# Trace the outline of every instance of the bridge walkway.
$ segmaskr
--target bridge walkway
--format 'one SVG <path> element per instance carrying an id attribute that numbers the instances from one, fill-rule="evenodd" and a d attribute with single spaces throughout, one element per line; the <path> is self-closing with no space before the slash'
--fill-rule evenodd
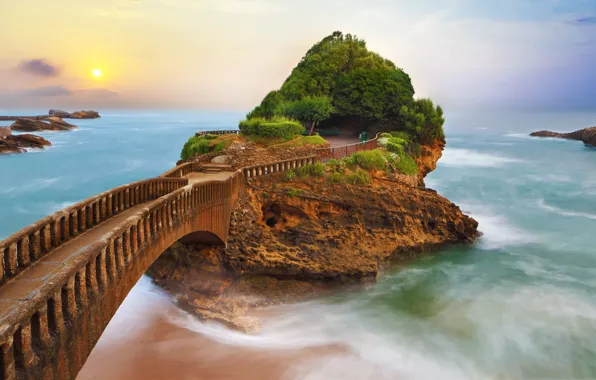
<path id="1" fill-rule="evenodd" d="M 27 308 L 27 301 L 31 300 L 44 286 L 59 279 L 62 270 L 67 271 L 73 262 L 82 259 L 82 255 L 90 254 L 86 248 L 91 244 L 101 239 L 111 231 L 124 223 L 127 219 L 136 215 L 146 208 L 150 208 L 152 204 L 159 201 L 155 200 L 137 205 L 114 216 L 102 223 L 82 233 L 73 239 L 56 248 L 49 254 L 37 261 L 11 281 L 0 287 L 0 322 L 9 314 L 15 312 L 23 307 Z M 212 181 L 225 181 L 236 173 L 230 172 L 221 172 L 216 174 L 190 173 L 183 178 L 189 178 L 189 186 L 198 183 Z"/>

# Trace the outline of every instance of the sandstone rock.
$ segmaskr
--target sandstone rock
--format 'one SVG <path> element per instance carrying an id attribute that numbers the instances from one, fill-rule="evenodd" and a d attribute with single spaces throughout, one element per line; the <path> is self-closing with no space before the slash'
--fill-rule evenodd
<path id="1" fill-rule="evenodd" d="M 221 164 L 232 165 L 234 160 L 233 156 L 229 155 L 220 155 L 222 156 L 217 156 L 212 159 L 211 162 L 211 163 L 216 164 Z"/>
<path id="2" fill-rule="evenodd" d="M 52 116 L 54 116 L 62 118 L 66 117 L 66 118 L 70 117 L 70 113 L 67 112 L 62 110 L 54 109 L 50 109 L 49 111 L 49 115 Z"/>
<path id="3" fill-rule="evenodd" d="M 11 135 L 12 133 L 10 127 L 0 127 L 0 138 L 4 138 Z"/>
<path id="4" fill-rule="evenodd" d="M 39 131 L 64 131 L 78 128 L 76 126 L 68 123 L 57 117 L 49 117 L 44 120 L 36 120 L 20 118 L 13 123 L 10 128 L 16 131 L 32 132 Z"/>
<path id="5" fill-rule="evenodd" d="M 42 149 L 46 146 L 51 146 L 50 142 L 42 137 L 31 134 L 21 134 L 19 135 L 12 135 L 5 138 L 4 141 L 17 147 L 22 148 L 35 148 Z"/>
<path id="6" fill-rule="evenodd" d="M 10 154 L 21 153 L 25 152 L 25 150 L 17 147 L 4 141 L 3 139 L 0 139 L 0 155 L 5 155 Z"/>
<path id="7" fill-rule="evenodd" d="M 537 137 L 541 137 L 560 138 L 565 139 L 582 141 L 586 145 L 596 146 L 596 126 L 594 127 L 587 128 L 568 133 L 560 133 L 544 130 L 531 133 L 530 136 Z"/>
<path id="8" fill-rule="evenodd" d="M 376 177 L 370 187 L 344 184 L 330 185 L 322 180 L 310 179 L 285 182 L 273 176 L 259 178 L 253 182 L 247 193 L 241 195 L 238 206 L 232 212 L 229 242 L 221 247 L 190 245 L 178 243 L 166 250 L 147 272 L 156 282 L 183 300 L 183 307 L 205 319 L 213 318 L 232 325 L 248 308 L 301 300 L 320 294 L 340 285 L 373 283 L 390 263 L 416 258 L 421 252 L 456 243 L 471 243 L 480 235 L 477 221 L 463 214 L 456 205 L 433 191 L 394 182 L 392 178 Z M 288 189 L 301 189 L 299 196 L 288 196 Z"/>
<path id="9" fill-rule="evenodd" d="M 0 154 L 5 154 L 22 153 L 26 151 L 25 147 L 26 148 L 31 148 L 42 149 L 46 146 L 51 146 L 50 142 L 38 136 L 30 134 L 22 134 L 18 135 L 9 135 L 4 138 L 0 138 Z"/>
<path id="10" fill-rule="evenodd" d="M 98 112 L 90 110 L 86 111 L 80 111 L 74 112 L 70 114 L 70 117 L 74 119 L 89 119 L 100 118 L 100 116 Z"/>

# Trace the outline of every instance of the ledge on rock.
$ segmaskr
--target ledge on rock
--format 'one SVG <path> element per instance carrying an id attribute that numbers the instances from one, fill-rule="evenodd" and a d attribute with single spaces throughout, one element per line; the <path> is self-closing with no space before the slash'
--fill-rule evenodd
<path id="1" fill-rule="evenodd" d="M 78 127 L 66 122 L 60 118 L 56 117 L 49 117 L 44 120 L 36 120 L 21 118 L 17 119 L 10 127 L 12 130 L 19 131 L 27 132 L 44 131 L 65 131 L 75 129 Z"/>
<path id="2" fill-rule="evenodd" d="M 11 135 L 12 133 L 10 127 L 0 127 L 0 138 L 4 138 Z"/>
<path id="3" fill-rule="evenodd" d="M 100 116 L 98 112 L 91 110 L 83 111 L 85 110 L 81 111 L 74 112 L 70 114 L 70 118 L 75 119 L 91 119 L 100 118 Z"/>

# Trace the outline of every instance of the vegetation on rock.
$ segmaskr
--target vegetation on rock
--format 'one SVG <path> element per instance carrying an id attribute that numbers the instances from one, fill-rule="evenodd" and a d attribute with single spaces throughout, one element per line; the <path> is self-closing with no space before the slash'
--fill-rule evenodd
<path id="1" fill-rule="evenodd" d="M 444 123 L 443 110 L 429 99 L 414 99 L 414 90 L 409 75 L 399 68 L 394 63 L 367 49 L 365 41 L 349 34 L 335 32 L 313 46 L 297 65 L 279 90 L 271 91 L 262 102 L 247 115 L 247 120 L 241 123 L 241 128 L 255 119 L 260 120 L 259 125 L 265 120 L 274 120 L 279 117 L 293 118 L 312 129 L 316 124 L 328 121 L 333 124 L 333 118 L 346 117 L 358 120 L 363 128 L 373 126 L 381 130 L 401 131 L 409 136 L 409 140 L 423 144 L 436 139 L 445 138 L 442 127 Z M 247 134 L 257 133 L 260 127 L 248 131 L 245 126 Z M 341 129 L 342 125 L 332 125 Z"/>
<path id="2" fill-rule="evenodd" d="M 215 135 L 208 135 L 197 136 L 193 136 L 185 143 L 181 152 L 181 160 L 188 160 L 196 155 L 200 155 L 209 153 L 214 152 L 216 153 L 221 151 L 226 148 L 231 141 L 226 140 L 222 141 L 216 141 L 219 140 L 219 136 Z"/>

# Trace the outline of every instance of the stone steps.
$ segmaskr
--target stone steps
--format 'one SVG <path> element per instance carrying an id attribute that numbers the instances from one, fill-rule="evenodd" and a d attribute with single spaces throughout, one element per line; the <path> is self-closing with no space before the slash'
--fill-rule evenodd
<path id="1" fill-rule="evenodd" d="M 232 170 L 232 166 L 228 164 L 205 164 L 203 165 L 202 166 L 202 171 L 206 174 L 215 174 L 219 173 L 223 171 L 230 171 Z"/>

